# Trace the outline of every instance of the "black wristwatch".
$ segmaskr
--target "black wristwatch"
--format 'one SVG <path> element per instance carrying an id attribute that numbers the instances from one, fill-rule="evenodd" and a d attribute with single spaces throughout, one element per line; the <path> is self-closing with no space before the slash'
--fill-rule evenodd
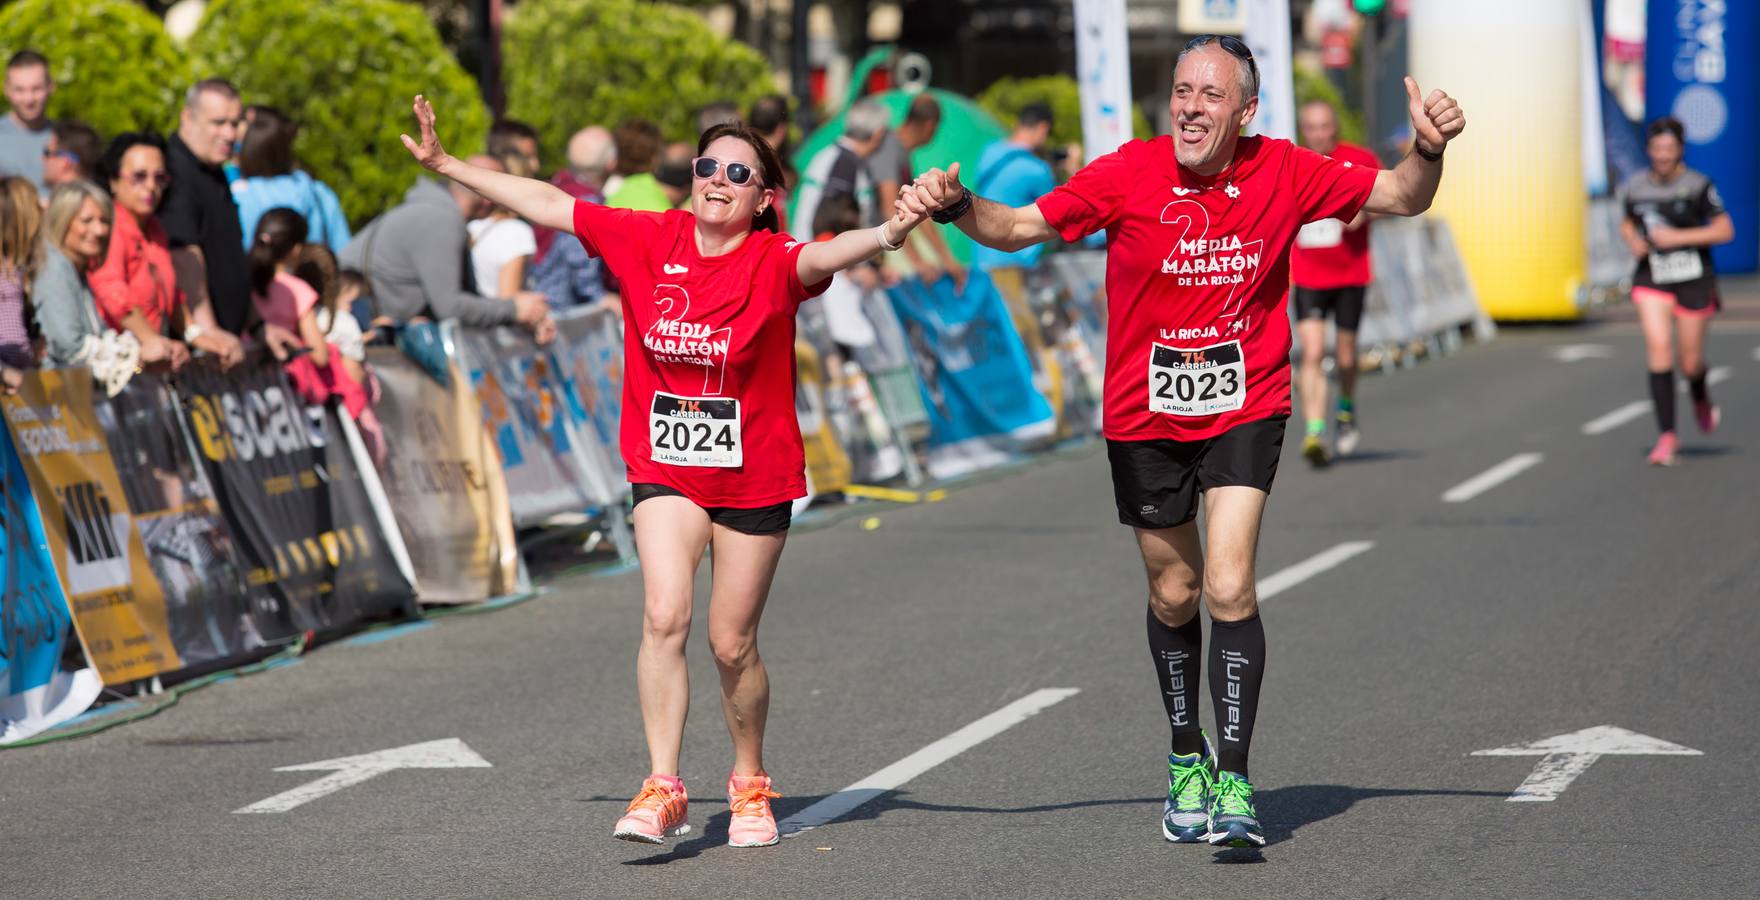
<path id="1" fill-rule="evenodd" d="M 1431 162 L 1436 162 L 1441 160 L 1443 156 L 1443 151 L 1439 151 L 1435 153 L 1430 153 L 1414 141 L 1413 148 L 1414 152 L 1422 158 Z"/>
<path id="2" fill-rule="evenodd" d="M 931 212 L 931 220 L 939 224 L 951 224 L 964 217 L 972 208 L 974 201 L 974 196 L 969 189 L 962 189 L 963 193 L 960 199 L 950 206 Z"/>

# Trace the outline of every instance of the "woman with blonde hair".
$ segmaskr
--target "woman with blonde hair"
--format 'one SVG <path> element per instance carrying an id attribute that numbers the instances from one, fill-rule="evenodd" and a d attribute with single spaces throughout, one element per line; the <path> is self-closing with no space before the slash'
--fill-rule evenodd
<path id="1" fill-rule="evenodd" d="M 84 365 L 92 368 L 96 377 L 112 394 L 125 383 L 139 361 L 139 343 L 132 334 L 114 331 L 104 325 L 86 275 L 90 267 L 106 257 L 115 211 L 108 195 L 94 183 L 80 179 L 57 186 L 51 194 L 45 213 L 38 250 L 40 262 L 33 284 L 32 297 L 36 327 L 46 343 L 46 364 L 52 367 Z"/>

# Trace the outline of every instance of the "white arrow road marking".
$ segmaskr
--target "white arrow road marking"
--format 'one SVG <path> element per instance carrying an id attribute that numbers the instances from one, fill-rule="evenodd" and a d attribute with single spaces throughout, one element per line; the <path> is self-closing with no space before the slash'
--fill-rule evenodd
<path id="1" fill-rule="evenodd" d="M 1547 353 L 1548 357 L 1556 361 L 1568 363 L 1589 359 L 1597 359 L 1612 358 L 1616 353 L 1611 346 L 1599 344 L 1567 344 L 1550 347 Z"/>
<path id="2" fill-rule="evenodd" d="M 1541 462 L 1544 456 L 1536 451 L 1518 454 L 1482 473 L 1446 491 L 1442 496 L 1443 501 L 1451 503 L 1464 503 L 1486 492 Z"/>
<path id="3" fill-rule="evenodd" d="M 1356 556 L 1368 551 L 1376 545 L 1371 541 L 1351 541 L 1339 544 L 1308 559 L 1259 580 L 1257 586 L 1257 598 L 1262 601 L 1291 588 L 1306 580 L 1338 566 Z"/>
<path id="4" fill-rule="evenodd" d="M 1065 699 L 1080 692 L 1074 688 L 1046 688 L 1025 696 L 839 791 L 784 820 L 779 826 L 779 833 L 786 837 L 829 823 L 851 812 L 873 799 L 899 787 L 925 772 Z"/>
<path id="5" fill-rule="evenodd" d="M 1533 742 L 1474 752 L 1474 756 L 1542 756 L 1530 774 L 1507 800 L 1511 802 L 1549 802 L 1555 799 L 1602 755 L 1670 755 L 1693 756 L 1704 755 L 1700 751 L 1614 726 L 1597 726 Z"/>
<path id="6" fill-rule="evenodd" d="M 438 769 L 449 768 L 486 768 L 492 765 L 456 737 L 324 761 L 281 767 L 274 771 L 333 771 L 330 775 L 234 811 L 235 814 L 284 812 L 389 771 L 402 768 Z"/>

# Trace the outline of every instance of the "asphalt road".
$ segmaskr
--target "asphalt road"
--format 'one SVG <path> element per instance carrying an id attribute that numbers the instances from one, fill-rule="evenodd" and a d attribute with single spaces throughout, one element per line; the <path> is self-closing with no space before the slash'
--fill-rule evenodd
<path id="1" fill-rule="evenodd" d="M 1308 560 L 1357 553 L 1331 569 L 1282 577 L 1263 607 L 1271 652 L 1252 765 L 1271 842 L 1260 854 L 1167 844 L 1158 829 L 1167 736 L 1142 632 L 1144 585 L 1128 532 L 1114 521 L 1103 454 L 1093 447 L 954 489 L 943 503 L 877 508 L 878 530 L 853 517 L 793 535 L 760 640 L 775 690 L 767 755 L 786 818 L 1024 698 L 1051 698 L 1040 711 L 922 770 L 838 819 L 765 850 L 728 850 L 722 785 L 731 760 L 702 629 L 692 643 L 693 708 L 683 764 L 697 831 L 663 849 L 612 841 L 608 832 L 645 771 L 632 671 L 641 604 L 638 574 L 568 577 L 538 599 L 488 615 L 455 617 L 375 642 L 326 647 L 292 666 L 202 689 L 159 716 L 83 739 L 0 753 L 0 897 L 992 897 L 1753 896 L 1760 879 L 1760 826 L 1748 805 L 1760 790 L 1760 489 L 1760 326 L 1736 321 L 1713 335 L 1726 426 L 1710 439 L 1687 431 L 1684 465 L 1664 472 L 1642 464 L 1653 433 L 1647 413 L 1592 436 L 1582 426 L 1645 395 L 1640 348 L 1631 325 L 1506 331 L 1496 342 L 1362 386 L 1363 452 L 1323 473 L 1307 469 L 1289 440 L 1261 545 L 1261 583 Z M 1542 757 L 1471 755 L 1600 726 L 1621 727 L 1703 755 L 1606 755 L 1547 802 L 1507 802 Z M 393 770 L 275 814 L 233 812 L 331 774 L 274 769 L 456 737 L 489 767 Z M 1520 453 L 1529 467 L 1459 503 L 1442 495 Z M 1561 345 L 1596 345 L 1574 363 L 1555 359 Z M 1554 756 L 1555 772 L 1585 758 Z"/>

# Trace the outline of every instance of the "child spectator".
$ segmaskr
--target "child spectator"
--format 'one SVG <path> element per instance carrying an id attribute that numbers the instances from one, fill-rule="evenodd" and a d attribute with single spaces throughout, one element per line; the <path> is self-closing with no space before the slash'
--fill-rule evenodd
<path id="1" fill-rule="evenodd" d="M 341 355 L 341 363 L 351 377 L 367 388 L 370 400 L 376 396 L 375 385 L 365 369 L 365 340 L 362 328 L 349 308 L 353 301 L 360 296 L 362 283 L 357 274 L 340 272 L 334 255 L 329 248 L 317 243 L 306 243 L 301 248 L 294 274 L 318 293 L 317 325 L 328 341 Z"/>
<path id="2" fill-rule="evenodd" d="M 38 191 L 32 182 L 24 177 L 12 176 L 0 181 L 0 364 L 17 370 L 36 366 L 36 357 L 26 325 L 31 319 L 27 306 L 26 295 L 35 266 L 37 238 L 41 217 Z"/>
<path id="3" fill-rule="evenodd" d="M 369 403 L 365 388 L 341 362 L 342 355 L 328 340 L 318 321 L 320 293 L 293 273 L 300 263 L 307 227 L 303 217 L 288 208 L 275 208 L 260 216 L 248 259 L 253 302 L 261 319 L 297 334 L 301 347 L 285 366 L 293 386 L 307 402 L 324 403 L 334 396 L 357 422 L 376 463 L 382 463 L 384 456 L 383 432 Z"/>

